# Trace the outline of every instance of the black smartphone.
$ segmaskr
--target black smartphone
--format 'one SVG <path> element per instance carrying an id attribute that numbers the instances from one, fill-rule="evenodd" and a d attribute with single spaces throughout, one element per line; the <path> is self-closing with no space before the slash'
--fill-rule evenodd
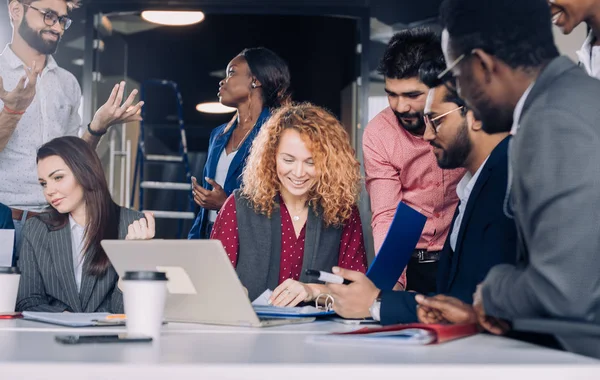
<path id="1" fill-rule="evenodd" d="M 130 343 L 151 342 L 153 337 L 137 336 L 129 336 L 126 334 L 116 334 L 114 335 L 61 335 L 55 336 L 55 340 L 60 343 L 65 344 L 74 344 L 97 343 Z"/>

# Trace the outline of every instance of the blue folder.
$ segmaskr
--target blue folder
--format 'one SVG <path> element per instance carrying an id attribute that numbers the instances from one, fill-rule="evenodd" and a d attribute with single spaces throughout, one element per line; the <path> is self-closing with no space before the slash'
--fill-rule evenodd
<path id="1" fill-rule="evenodd" d="M 392 222 L 382 245 L 367 272 L 367 276 L 380 290 L 392 290 L 408 263 L 423 231 L 427 218 L 423 215 L 400 201 L 397 208 Z"/>

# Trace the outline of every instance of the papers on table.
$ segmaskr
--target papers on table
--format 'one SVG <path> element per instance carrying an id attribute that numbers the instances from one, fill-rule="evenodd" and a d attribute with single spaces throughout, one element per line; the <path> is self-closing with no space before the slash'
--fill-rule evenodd
<path id="1" fill-rule="evenodd" d="M 13 253 L 14 243 L 14 239 L 15 229 L 0 229 L 0 267 L 11 267 L 12 265 Z"/>
<path id="2" fill-rule="evenodd" d="M 107 326 L 124 325 L 126 320 L 123 318 L 112 319 L 108 316 L 114 316 L 109 313 L 61 313 L 39 312 L 28 312 L 26 311 L 22 313 L 24 319 L 71 327 Z"/>
<path id="3" fill-rule="evenodd" d="M 292 307 L 278 307 L 269 305 L 268 300 L 272 294 L 272 290 L 267 289 L 251 303 L 258 316 L 269 317 L 303 317 L 326 316 L 336 314 L 332 311 L 326 311 L 318 309 L 314 306 Z"/>
<path id="4" fill-rule="evenodd" d="M 413 323 L 411 324 L 402 324 L 379 327 L 374 328 L 366 327 L 350 332 L 326 334 L 313 336 L 308 338 L 309 341 L 317 343 L 328 343 L 347 344 L 354 343 L 361 344 L 368 343 L 396 345 L 422 345 L 442 343 L 453 340 L 477 334 L 479 330 L 476 324 L 464 324 L 452 325 L 430 324 Z"/>

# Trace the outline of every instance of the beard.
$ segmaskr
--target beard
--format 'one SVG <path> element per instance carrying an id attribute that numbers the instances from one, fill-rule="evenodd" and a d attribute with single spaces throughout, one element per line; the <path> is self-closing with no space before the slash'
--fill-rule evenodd
<path id="1" fill-rule="evenodd" d="M 407 131 L 411 133 L 420 132 L 418 131 L 424 130 L 425 125 L 422 112 L 409 113 L 409 112 L 402 113 L 395 111 L 394 113 L 397 118 L 400 125 Z M 413 122 L 408 123 L 402 120 L 404 118 L 415 118 L 417 119 Z"/>
<path id="2" fill-rule="evenodd" d="M 472 143 L 469 137 L 467 128 L 469 128 L 466 119 L 461 126 L 459 131 L 453 143 L 446 149 L 439 145 L 433 140 L 429 144 L 442 150 L 441 156 L 437 158 L 438 166 L 443 169 L 455 169 L 460 167 L 464 167 L 466 161 L 472 149 Z"/>
<path id="3" fill-rule="evenodd" d="M 29 45 L 31 47 L 40 53 L 46 55 L 51 55 L 55 53 L 58 47 L 59 41 L 60 43 L 61 36 L 54 32 L 47 29 L 37 31 L 33 29 L 29 26 L 25 17 L 24 16 L 21 24 L 18 29 L 19 34 Z M 45 40 L 42 35 L 44 33 L 51 33 L 57 35 L 58 39 L 54 41 Z"/>
<path id="4" fill-rule="evenodd" d="M 491 107 L 489 102 L 485 101 L 476 108 L 473 108 L 474 115 L 476 119 L 481 120 L 482 124 L 482 130 L 488 134 L 493 134 L 497 133 L 510 132 L 513 124 L 513 114 L 514 110 L 506 107 Z"/>

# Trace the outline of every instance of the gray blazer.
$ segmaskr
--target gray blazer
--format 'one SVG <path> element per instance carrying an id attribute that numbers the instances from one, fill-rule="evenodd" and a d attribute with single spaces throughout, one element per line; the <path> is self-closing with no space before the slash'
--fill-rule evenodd
<path id="1" fill-rule="evenodd" d="M 84 262 L 80 291 L 78 291 L 74 275 L 71 236 L 69 224 L 59 230 L 51 231 L 47 225 L 35 216 L 28 220 L 23 227 L 22 238 L 18 265 L 21 271 L 21 277 L 16 306 L 16 311 L 75 312 L 100 312 L 123 313 L 122 293 L 117 286 L 118 277 L 112 265 L 102 277 L 93 276 L 86 273 L 87 262 Z M 121 207 L 119 226 L 119 240 L 126 237 L 129 224 L 143 217 L 142 213 Z"/>
<path id="2" fill-rule="evenodd" d="M 509 161 L 512 178 L 509 197 L 518 233 L 516 266 L 500 265 L 492 268 L 483 284 L 483 302 L 487 314 L 509 320 L 528 317 L 561 318 L 600 322 L 600 81 L 589 76 L 566 57 L 560 57 L 555 59 L 542 71 L 525 102 L 518 132 L 511 142 Z"/>

